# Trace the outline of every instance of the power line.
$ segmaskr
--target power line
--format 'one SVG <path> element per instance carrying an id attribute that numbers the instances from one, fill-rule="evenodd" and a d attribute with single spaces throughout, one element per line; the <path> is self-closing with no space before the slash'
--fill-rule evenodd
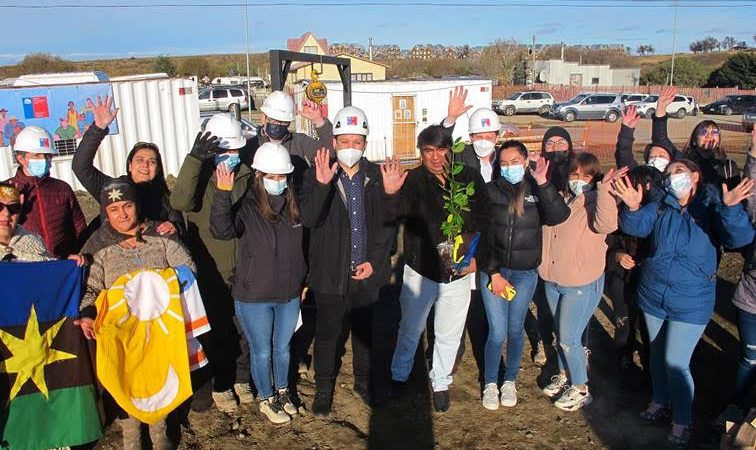
<path id="1" fill-rule="evenodd" d="M 617 1 L 609 3 L 605 0 L 568 0 L 557 3 L 552 3 L 519 1 L 476 3 L 462 3 L 458 2 L 448 3 L 432 1 L 396 2 L 356 1 L 352 2 L 340 1 L 316 2 L 310 1 L 299 2 L 291 1 L 269 2 L 257 2 L 248 5 L 254 7 L 300 7 L 304 6 L 319 7 L 435 7 L 493 8 L 514 7 L 542 8 L 555 7 L 588 8 L 608 8 L 612 9 L 629 8 L 672 8 L 674 4 L 661 0 L 635 0 L 620 5 Z M 0 9 L 137 9 L 160 8 L 237 8 L 244 7 L 245 3 L 154 3 L 150 4 L 56 4 L 52 5 L 36 4 L 12 4 L 0 5 Z M 680 3 L 677 8 L 693 8 L 754 7 L 756 3 L 748 0 L 687 0 L 686 4 Z"/>

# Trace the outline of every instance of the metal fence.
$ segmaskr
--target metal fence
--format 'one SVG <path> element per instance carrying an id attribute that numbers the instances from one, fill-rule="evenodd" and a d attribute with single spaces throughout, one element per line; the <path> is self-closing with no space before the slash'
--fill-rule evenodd
<path id="1" fill-rule="evenodd" d="M 658 94 L 665 86 L 579 86 L 536 84 L 531 86 L 527 85 L 494 86 L 493 100 L 500 100 L 518 92 L 535 90 L 548 92 L 552 94 L 557 102 L 565 101 L 582 92 L 601 92 L 624 93 Z M 747 90 L 735 88 L 695 88 L 677 87 L 679 95 L 692 96 L 699 105 L 704 105 L 719 99 L 727 95 L 738 94 L 756 94 L 756 90 Z"/>

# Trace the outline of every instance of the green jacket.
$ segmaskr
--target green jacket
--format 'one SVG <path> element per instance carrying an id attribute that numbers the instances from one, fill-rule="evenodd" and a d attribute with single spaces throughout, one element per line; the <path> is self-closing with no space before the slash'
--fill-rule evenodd
<path id="1" fill-rule="evenodd" d="M 217 187 L 214 167 L 211 160 L 204 163 L 188 153 L 182 165 L 170 198 L 171 206 L 175 209 L 184 212 L 187 220 L 187 235 L 183 238 L 191 252 L 198 269 L 198 280 L 204 280 L 205 283 L 218 282 L 229 284 L 234 269 L 237 246 L 237 240 L 219 240 L 214 238 L 210 231 L 210 222 L 211 208 Z M 253 178 L 251 169 L 245 164 L 240 164 L 235 177 L 232 192 L 232 201 L 234 205 L 241 200 Z"/>

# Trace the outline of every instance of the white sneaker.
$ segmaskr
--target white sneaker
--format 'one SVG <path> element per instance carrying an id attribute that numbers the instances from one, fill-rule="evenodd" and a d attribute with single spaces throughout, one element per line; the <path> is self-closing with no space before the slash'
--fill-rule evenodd
<path id="1" fill-rule="evenodd" d="M 591 403 L 593 399 L 590 393 L 587 389 L 584 393 L 574 386 L 570 386 L 559 398 L 554 404 L 558 408 L 565 411 L 575 411 Z"/>
<path id="2" fill-rule="evenodd" d="M 543 393 L 550 397 L 554 397 L 560 394 L 567 384 L 567 380 L 566 376 L 560 373 L 551 377 L 551 380 L 549 384 L 542 389 Z"/>
<path id="3" fill-rule="evenodd" d="M 215 404 L 219 411 L 226 413 L 231 413 L 237 410 L 237 402 L 233 392 L 230 388 L 229 390 L 220 392 L 212 392 L 212 397 Z"/>
<path id="4" fill-rule="evenodd" d="M 285 412 L 291 416 L 298 414 L 298 409 L 292 400 L 288 389 L 279 389 L 277 393 L 277 399 L 279 404 L 281 405 Z"/>
<path id="5" fill-rule="evenodd" d="M 269 421 L 275 424 L 281 424 L 290 422 L 291 418 L 284 410 L 275 396 L 262 401 L 259 405 L 259 410 L 267 417 Z"/>
<path id="6" fill-rule="evenodd" d="M 517 392 L 514 381 L 505 381 L 501 388 L 501 392 L 500 401 L 501 405 L 507 407 L 514 407 L 517 403 Z"/>
<path id="7" fill-rule="evenodd" d="M 254 395 L 250 387 L 249 383 L 235 383 L 234 386 L 234 391 L 238 397 L 240 404 L 250 404 L 254 402 Z"/>
<path id="8" fill-rule="evenodd" d="M 499 391 L 497 387 L 496 383 L 489 383 L 484 386 L 482 402 L 483 407 L 489 410 L 497 410 L 499 406 Z"/>

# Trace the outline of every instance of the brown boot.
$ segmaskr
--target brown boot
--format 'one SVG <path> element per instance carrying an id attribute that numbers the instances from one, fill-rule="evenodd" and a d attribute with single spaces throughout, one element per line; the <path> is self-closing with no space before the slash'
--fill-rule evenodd
<path id="1" fill-rule="evenodd" d="M 167 429 L 166 420 L 164 419 L 154 424 L 149 426 L 149 432 L 152 443 L 152 448 L 155 450 L 173 450 L 173 445 L 169 438 L 167 434 Z"/>
<path id="2" fill-rule="evenodd" d="M 132 416 L 127 418 L 121 419 L 119 421 L 122 430 L 123 450 L 142 450 L 141 441 L 141 422 Z"/>

